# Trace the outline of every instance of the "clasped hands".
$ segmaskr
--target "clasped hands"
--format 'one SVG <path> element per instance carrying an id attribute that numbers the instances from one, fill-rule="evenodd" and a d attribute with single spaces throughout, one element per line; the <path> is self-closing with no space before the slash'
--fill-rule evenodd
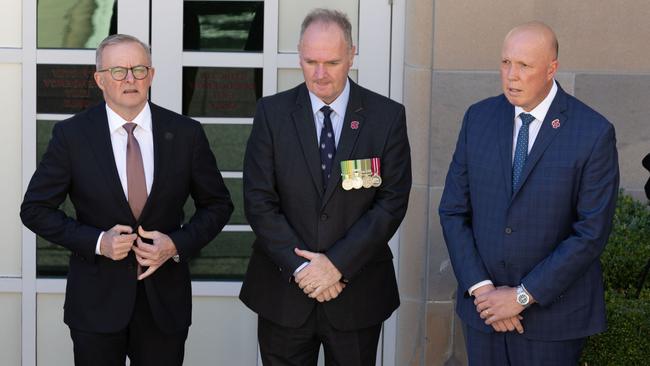
<path id="1" fill-rule="evenodd" d="M 516 331 L 521 334 L 525 331 L 520 321 L 524 318 L 519 314 L 526 308 L 516 302 L 516 287 L 501 286 L 497 288 L 490 284 L 479 287 L 471 294 L 475 297 L 474 304 L 476 305 L 476 309 L 481 318 L 485 320 L 485 324 L 492 326 L 495 331 L 499 332 Z"/>
<path id="2" fill-rule="evenodd" d="M 168 235 L 157 231 L 145 231 L 142 227 L 138 227 L 138 234 L 134 233 L 131 227 L 119 224 L 104 233 L 100 242 L 100 251 L 103 256 L 116 260 L 124 259 L 132 249 L 140 266 L 149 268 L 138 276 L 138 280 L 142 280 L 152 274 L 169 259 L 177 254 L 176 246 Z M 142 238 L 151 239 L 153 243 L 149 244 L 143 242 Z"/>
<path id="3" fill-rule="evenodd" d="M 342 274 L 332 263 L 326 255 L 320 253 L 316 253 L 296 248 L 294 251 L 298 255 L 310 261 L 309 264 L 299 271 L 295 277 L 295 281 L 304 293 L 320 302 L 329 301 L 336 298 L 345 289 L 345 284 L 340 281 Z"/>

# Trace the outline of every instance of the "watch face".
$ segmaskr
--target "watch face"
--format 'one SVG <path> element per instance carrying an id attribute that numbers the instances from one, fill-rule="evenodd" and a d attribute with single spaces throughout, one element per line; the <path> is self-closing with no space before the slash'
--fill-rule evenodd
<path id="1" fill-rule="evenodd" d="M 527 305 L 529 301 L 529 298 L 527 294 L 525 293 L 519 293 L 517 296 L 517 302 L 521 305 Z"/>

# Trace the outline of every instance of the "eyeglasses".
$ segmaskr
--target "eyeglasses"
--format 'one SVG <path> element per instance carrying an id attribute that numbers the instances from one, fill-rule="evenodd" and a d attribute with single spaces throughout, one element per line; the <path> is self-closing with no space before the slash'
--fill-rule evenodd
<path id="1" fill-rule="evenodd" d="M 101 70 L 97 70 L 97 72 L 104 72 L 109 71 L 112 77 L 116 81 L 121 81 L 127 78 L 129 69 L 135 79 L 140 80 L 144 79 L 148 76 L 148 72 L 150 67 L 142 65 L 138 65 L 130 68 L 118 66 L 105 69 Z"/>

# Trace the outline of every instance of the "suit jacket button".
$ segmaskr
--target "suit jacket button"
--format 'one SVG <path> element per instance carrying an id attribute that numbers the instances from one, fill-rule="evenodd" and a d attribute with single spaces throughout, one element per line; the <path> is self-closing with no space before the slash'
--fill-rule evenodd
<path id="1" fill-rule="evenodd" d="M 328 216 L 327 214 L 321 214 L 320 219 L 322 221 L 327 221 L 329 217 Z"/>
<path id="2" fill-rule="evenodd" d="M 505 229 L 505 233 L 509 235 L 510 234 L 511 234 L 513 230 L 511 229 L 513 228 L 507 227 Z"/>

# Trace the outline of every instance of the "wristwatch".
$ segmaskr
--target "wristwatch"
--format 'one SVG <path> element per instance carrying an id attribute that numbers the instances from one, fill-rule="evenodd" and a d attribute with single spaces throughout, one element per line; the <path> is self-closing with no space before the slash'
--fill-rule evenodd
<path id="1" fill-rule="evenodd" d="M 517 303 L 525 307 L 529 305 L 530 301 L 530 297 L 529 295 L 524 288 L 523 285 L 520 285 L 516 287 L 516 299 Z"/>

